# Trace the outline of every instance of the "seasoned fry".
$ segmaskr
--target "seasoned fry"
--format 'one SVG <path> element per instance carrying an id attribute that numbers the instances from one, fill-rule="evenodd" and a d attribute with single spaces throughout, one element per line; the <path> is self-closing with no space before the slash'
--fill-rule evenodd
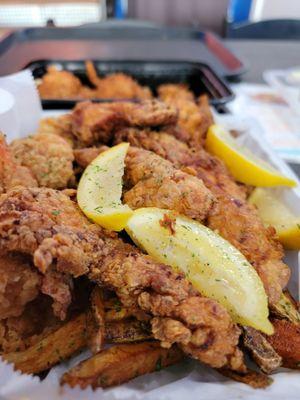
<path id="1" fill-rule="evenodd" d="M 108 342 L 119 343 L 126 343 L 142 341 L 147 340 L 152 338 L 151 332 L 149 328 L 145 323 L 135 320 L 124 320 L 122 321 L 118 321 L 106 323 L 105 330 L 105 338 Z"/>
<path id="2" fill-rule="evenodd" d="M 282 363 L 284 367 L 296 369 L 300 369 L 300 327 L 286 320 L 273 319 L 272 321 L 275 331 L 275 333 L 271 336 L 266 336 L 268 341 L 282 358 L 283 362 Z"/>
<path id="3" fill-rule="evenodd" d="M 114 346 L 89 359 L 82 362 L 63 375 L 61 380 L 61 384 L 67 384 L 72 387 L 79 385 L 82 389 L 90 385 L 94 388 L 99 387 L 107 387 L 117 385 L 139 376 L 149 373 L 179 362 L 183 356 L 182 352 L 176 347 L 172 347 L 169 349 L 162 348 L 158 342 L 143 342 L 143 343 L 127 345 L 128 344 Z"/>
<path id="4" fill-rule="evenodd" d="M 243 340 L 244 345 L 249 351 L 252 357 L 262 371 L 268 374 L 280 367 L 282 360 L 282 358 L 278 355 L 274 349 L 264 336 L 258 331 L 253 328 L 249 327 L 244 327 L 244 331 Z"/>
<path id="5" fill-rule="evenodd" d="M 300 314 L 298 310 L 298 307 L 296 302 L 288 292 L 287 291 L 281 295 L 279 302 L 275 305 L 272 306 L 272 313 L 276 316 L 280 318 L 284 318 L 288 320 L 294 324 L 299 325 L 300 323 Z"/>
<path id="6" fill-rule="evenodd" d="M 268 377 L 268 376 L 258 372 L 248 369 L 246 373 L 238 373 L 238 372 L 226 369 L 220 369 L 222 370 L 218 370 L 222 375 L 232 379 L 236 381 L 244 383 L 254 388 L 258 388 L 262 389 L 267 387 L 268 386 L 273 382 L 272 378 Z"/>
<path id="7" fill-rule="evenodd" d="M 119 321 L 133 316 L 132 310 L 123 306 L 120 301 L 117 297 L 115 297 L 105 300 L 104 301 L 105 313 L 105 317 L 106 321 Z"/>
<path id="8" fill-rule="evenodd" d="M 88 311 L 87 316 L 87 327 L 88 341 L 88 345 L 92 352 L 94 354 L 98 353 L 102 348 L 104 344 L 105 332 L 105 314 L 102 291 L 99 287 L 95 287 L 92 292 L 90 300 L 91 306 L 91 310 Z"/>
<path id="9" fill-rule="evenodd" d="M 6 361 L 15 365 L 15 369 L 27 374 L 37 373 L 43 371 L 68 358 L 83 348 L 86 344 L 86 314 L 81 314 L 68 322 L 57 330 L 23 352 L 8 353 L 2 356 Z"/>

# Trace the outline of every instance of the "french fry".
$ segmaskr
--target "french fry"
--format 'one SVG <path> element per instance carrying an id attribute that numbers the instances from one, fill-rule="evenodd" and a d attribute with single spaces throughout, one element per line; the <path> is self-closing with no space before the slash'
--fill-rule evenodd
<path id="1" fill-rule="evenodd" d="M 263 335 L 263 334 L 253 328 L 249 327 L 244 327 L 243 338 L 243 343 L 245 347 L 250 353 L 253 359 L 263 372 L 269 374 L 281 366 L 282 360 L 271 345 Z"/>
<path id="2" fill-rule="evenodd" d="M 118 298 L 115 297 L 107 300 L 104 300 L 105 314 L 105 320 L 108 321 L 119 321 L 133 316 L 132 312 L 129 308 L 125 308 L 121 303 Z"/>
<path id="3" fill-rule="evenodd" d="M 15 365 L 15 369 L 28 374 L 41 372 L 68 358 L 86 346 L 86 314 L 81 314 L 76 317 L 65 324 L 34 345 L 22 352 L 7 353 L 2 356 L 6 361 Z"/>
<path id="4" fill-rule="evenodd" d="M 106 323 L 105 332 L 105 337 L 107 342 L 114 343 L 128 343 L 133 342 L 144 341 L 152 338 L 151 332 L 147 326 L 142 322 L 135 320 L 125 320 L 121 321 L 117 321 L 111 322 Z"/>
<path id="5" fill-rule="evenodd" d="M 254 388 L 260 388 L 262 389 L 267 387 L 274 381 L 270 377 L 261 373 L 248 369 L 246 373 L 239 373 L 239 372 L 226 369 L 219 369 L 218 372 L 220 372 L 222 375 L 239 382 L 245 383 L 245 384 L 249 385 Z"/>
<path id="6" fill-rule="evenodd" d="M 102 292 L 99 287 L 95 287 L 92 292 L 90 297 L 91 309 L 87 313 L 87 327 L 88 341 L 88 345 L 93 354 L 97 354 L 102 348 L 104 344 L 105 334 L 105 312 Z"/>
<path id="7" fill-rule="evenodd" d="M 275 317 L 284 318 L 297 325 L 300 325 L 300 314 L 298 310 L 298 306 L 296 302 L 292 297 L 289 292 L 284 292 L 286 293 L 282 293 L 281 297 L 278 303 L 277 304 L 272 306 L 272 313 Z"/>
<path id="8" fill-rule="evenodd" d="M 282 358 L 283 362 L 282 363 L 284 367 L 298 369 L 300 368 L 300 327 L 286 320 L 273 319 L 272 322 L 275 330 L 274 334 L 270 336 L 266 336 L 268 341 Z"/>
<path id="9" fill-rule="evenodd" d="M 83 389 L 90 385 L 94 388 L 101 387 L 105 388 L 123 383 L 141 375 L 152 372 L 176 363 L 180 361 L 183 357 L 182 352 L 175 346 L 168 349 L 162 348 L 158 342 L 145 342 L 137 344 L 129 344 L 118 345 L 105 350 L 89 359 L 82 362 L 64 374 L 61 380 L 61 384 L 67 384 L 72 387 L 79 386 Z"/>

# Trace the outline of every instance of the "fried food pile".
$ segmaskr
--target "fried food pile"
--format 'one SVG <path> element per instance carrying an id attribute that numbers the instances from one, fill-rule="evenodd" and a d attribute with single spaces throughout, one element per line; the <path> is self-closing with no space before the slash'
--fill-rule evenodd
<path id="1" fill-rule="evenodd" d="M 38 83 L 38 91 L 42 99 L 94 99 L 98 98 L 107 99 L 138 99 L 142 100 L 151 99 L 152 96 L 150 88 L 141 86 L 130 76 L 123 73 L 114 73 L 102 78 L 98 77 L 95 67 L 91 61 L 86 61 L 86 75 L 89 82 L 89 86 L 83 84 L 77 76 L 69 71 L 59 70 L 53 65 L 47 68 L 47 72 L 42 78 L 40 83 Z"/>
<path id="2" fill-rule="evenodd" d="M 221 374 L 256 387 L 265 387 L 271 382 L 267 375 L 282 365 L 294 368 L 299 367 L 300 320 L 297 303 L 284 291 L 290 275 L 289 267 L 282 261 L 283 251 L 272 228 L 265 228 L 255 208 L 247 203 L 249 188 L 235 182 L 223 162 L 206 151 L 204 144 L 207 130 L 213 120 L 206 98 L 196 99 L 186 86 L 173 84 L 158 87 L 159 99 L 148 99 L 147 90 L 139 88 L 141 102 L 79 103 L 69 114 L 43 120 L 37 133 L 25 139 L 17 139 L 8 146 L 2 136 L 0 143 L 0 270 L 0 350 L 2 357 L 24 373 L 41 373 L 88 347 L 94 355 L 62 375 L 61 383 L 81 387 L 106 387 L 120 384 L 140 375 L 161 369 L 189 357 L 217 369 Z M 143 253 L 123 234 L 108 231 L 88 220 L 76 204 L 76 188 L 83 170 L 99 153 L 120 142 L 129 142 L 123 187 L 123 201 L 132 208 L 155 207 L 173 210 L 202 223 L 216 231 L 241 251 L 258 273 L 268 296 L 271 319 L 275 329 L 274 335 L 268 336 L 252 328 L 235 324 L 226 309 L 215 300 L 200 295 L 181 273 Z M 81 88 L 76 80 L 62 78 L 70 93 Z M 246 365 L 245 351 L 257 364 L 261 372 L 253 371 Z M 90 69 L 93 85 L 103 89 L 105 85 Z M 48 82 L 59 72 L 50 72 L 42 87 L 46 90 Z M 105 348 L 106 343 L 113 343 L 113 347 Z M 132 91 L 139 89 L 132 84 Z"/>

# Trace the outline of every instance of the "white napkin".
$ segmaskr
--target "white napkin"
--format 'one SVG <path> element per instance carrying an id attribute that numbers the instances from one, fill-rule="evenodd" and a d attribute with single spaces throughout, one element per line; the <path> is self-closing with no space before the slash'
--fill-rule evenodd
<path id="1" fill-rule="evenodd" d="M 26 70 L 0 78 L 0 131 L 7 135 L 8 142 L 9 142 L 17 138 L 24 137 L 35 132 L 38 126 L 42 111 L 39 97 L 33 77 L 30 70 Z"/>

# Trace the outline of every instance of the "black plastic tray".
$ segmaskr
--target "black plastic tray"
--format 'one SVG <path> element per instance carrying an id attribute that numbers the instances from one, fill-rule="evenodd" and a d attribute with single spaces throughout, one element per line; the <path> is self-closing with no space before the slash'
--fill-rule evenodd
<path id="1" fill-rule="evenodd" d="M 142 85 L 149 86 L 154 93 L 159 85 L 165 83 L 183 83 L 187 84 L 196 96 L 205 93 L 209 96 L 211 104 L 217 107 L 223 105 L 234 98 L 234 94 L 225 82 L 208 66 L 202 63 L 183 62 L 173 61 L 164 62 L 160 61 L 104 61 L 94 60 L 94 64 L 99 75 L 102 76 L 116 72 L 123 72 L 133 77 Z M 59 69 L 67 70 L 73 73 L 81 80 L 83 84 L 88 85 L 84 61 L 41 60 L 30 63 L 27 66 L 32 72 L 35 79 L 42 78 L 46 72 L 49 65 L 54 65 Z M 42 100 L 43 109 L 65 109 L 72 108 L 78 100 L 72 99 L 67 100 L 56 99 Z M 107 99 L 94 99 L 97 101 L 107 101 Z"/>
<path id="2" fill-rule="evenodd" d="M 0 76 L 19 71 L 32 61 L 40 59 L 80 60 L 84 59 L 111 60 L 142 60 L 150 61 L 154 60 L 167 61 L 175 60 L 180 61 L 202 62 L 211 66 L 218 75 L 236 80 L 245 70 L 243 63 L 227 48 L 219 37 L 210 32 L 186 28 L 170 28 L 155 26 L 148 24 L 135 24 L 131 21 L 122 24 L 116 21 L 108 21 L 107 23 L 93 24 L 84 27 L 64 28 L 29 28 L 11 33 L 0 42 Z"/>

